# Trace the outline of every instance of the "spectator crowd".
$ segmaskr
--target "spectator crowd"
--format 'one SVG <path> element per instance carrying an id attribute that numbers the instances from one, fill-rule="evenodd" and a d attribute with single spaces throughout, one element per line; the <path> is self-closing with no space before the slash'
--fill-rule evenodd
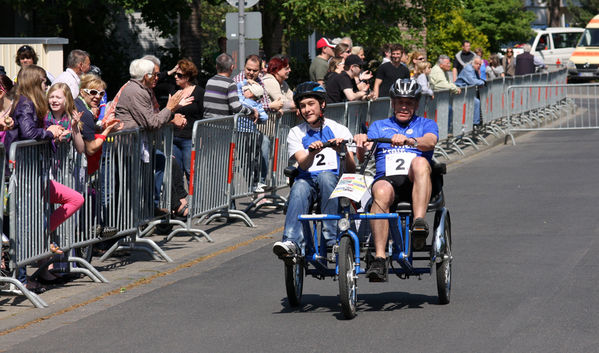
<path id="1" fill-rule="evenodd" d="M 248 55 L 238 74 L 234 76 L 235 67 L 233 58 L 224 52 L 215 58 L 216 74 L 202 87 L 198 82 L 198 67 L 191 61 L 182 57 L 173 68 L 161 68 L 161 61 L 151 54 L 134 60 L 129 64 L 130 79 L 120 87 L 114 97 L 108 97 L 100 68 L 93 65 L 93 59 L 86 51 L 75 49 L 68 54 L 65 71 L 56 77 L 37 65 L 38 57 L 32 46 L 22 45 L 14 55 L 20 70 L 15 77 L 9 77 L 0 65 L 0 140 L 8 152 L 12 143 L 22 140 L 48 140 L 54 144 L 71 143 L 77 151 L 87 157 L 86 171 L 89 176 L 98 171 L 102 157 L 102 148 L 109 133 L 138 127 L 153 131 L 171 123 L 174 127 L 171 210 L 159 208 L 159 200 L 163 177 L 160 163 L 156 163 L 156 187 L 155 214 L 171 213 L 175 217 L 188 217 L 187 193 L 191 170 L 192 130 L 195 121 L 240 114 L 245 117 L 239 120 L 237 128 L 242 131 L 256 131 L 256 125 L 267 121 L 270 115 L 279 115 L 285 110 L 295 109 L 292 89 L 287 82 L 292 69 L 288 58 L 279 54 L 266 61 L 257 55 Z M 349 37 L 332 40 L 324 37 L 316 42 L 317 54 L 311 63 L 307 76 L 325 88 L 327 103 L 378 99 L 389 96 L 390 87 L 399 79 L 413 77 L 421 85 L 423 94 L 433 100 L 437 91 L 446 90 L 458 95 L 465 86 L 484 86 L 488 80 L 500 77 L 530 74 L 543 67 L 543 63 L 530 54 L 530 45 L 523 45 L 524 53 L 515 58 L 511 48 L 503 56 L 492 54 L 487 61 L 481 48 L 472 51 L 468 41 L 463 42 L 462 49 L 454 55 L 440 55 L 435 62 L 428 62 L 425 49 L 411 51 L 399 44 L 387 44 L 381 50 L 380 65 L 370 71 L 366 65 L 364 48 L 353 43 Z M 50 202 L 55 208 L 48 223 L 50 233 L 82 207 L 84 200 L 80 192 L 53 181 L 50 185 Z M 65 280 L 53 272 L 51 266 L 29 279 L 23 269 L 17 277 L 31 290 L 42 293 L 46 284 Z M 259 177 L 255 184 L 255 192 L 265 192 L 271 140 L 265 135 L 261 135 L 261 160 L 255 162 Z M 474 125 L 481 124 L 480 102 L 477 97 L 474 108 Z M 98 236 L 107 236 L 117 231 L 101 224 L 96 230 Z M 58 255 L 63 254 L 59 244 L 52 243 L 51 250 Z M 148 151 L 158 160 L 165 157 L 160 150 Z M 4 229 L 3 242 L 9 232 Z"/>

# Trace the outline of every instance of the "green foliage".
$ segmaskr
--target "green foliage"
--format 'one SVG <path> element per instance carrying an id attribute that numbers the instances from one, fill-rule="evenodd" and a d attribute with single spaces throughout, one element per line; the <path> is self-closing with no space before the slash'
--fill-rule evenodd
<path id="1" fill-rule="evenodd" d="M 200 23 L 202 40 L 202 62 L 199 63 L 201 82 L 216 74 L 215 65 L 215 57 L 220 54 L 220 50 L 218 46 L 217 39 L 226 35 L 225 30 L 225 19 L 226 13 L 232 11 L 232 7 L 225 2 L 218 4 L 213 4 L 208 1 L 201 1 L 200 6 L 201 19 Z"/>
<path id="2" fill-rule="evenodd" d="M 323 32 L 337 33 L 341 32 L 344 26 L 358 20 L 358 16 L 363 13 L 365 6 L 364 2 L 360 0 L 287 0 L 281 2 L 280 14 L 281 20 L 286 26 L 286 34 L 288 38 L 307 37 L 314 29 Z"/>
<path id="3" fill-rule="evenodd" d="M 461 13 L 465 21 L 474 25 L 478 31 L 483 33 L 487 36 L 489 44 L 489 48 L 492 52 L 496 52 L 504 45 L 510 42 L 521 42 L 528 41 L 534 34 L 531 28 L 531 23 L 535 19 L 535 15 L 530 11 L 524 11 L 522 0 L 506 0 L 498 1 L 476 0 L 464 0 L 464 11 Z"/>
<path id="4" fill-rule="evenodd" d="M 427 38 L 427 53 L 428 61 L 434 63 L 440 55 L 444 54 L 452 57 L 461 49 L 463 40 L 469 40 L 472 48 L 480 47 L 484 51 L 488 51 L 489 43 L 486 35 L 482 33 L 470 23 L 465 21 L 462 16 L 463 10 L 458 9 L 442 14 L 435 18 L 434 26 L 429 26 Z"/>
<path id="5" fill-rule="evenodd" d="M 0 7 L 7 6 L 31 19 L 32 29 L 25 33 L 17 33 L 17 35 L 44 37 L 58 36 L 68 38 L 70 43 L 64 48 L 66 53 L 75 48 L 86 50 L 90 53 L 92 64 L 99 66 L 102 70 L 104 79 L 108 84 L 109 91 L 112 95 L 128 78 L 128 66 L 131 59 L 126 51 L 135 41 L 138 34 L 134 32 L 121 33 L 118 37 L 116 31 L 116 22 L 122 17 L 124 12 L 141 11 L 142 18 L 148 26 L 158 31 L 164 36 L 177 33 L 176 21 L 178 12 L 183 18 L 190 13 L 189 0 L 144 0 L 140 1 L 124 0 L 95 1 L 89 0 L 0 0 Z"/>
<path id="6" fill-rule="evenodd" d="M 588 23 L 595 15 L 599 14 L 599 0 L 577 0 L 576 4 L 571 0 L 567 0 L 567 9 L 571 16 L 570 25 L 578 27 L 585 27 Z"/>

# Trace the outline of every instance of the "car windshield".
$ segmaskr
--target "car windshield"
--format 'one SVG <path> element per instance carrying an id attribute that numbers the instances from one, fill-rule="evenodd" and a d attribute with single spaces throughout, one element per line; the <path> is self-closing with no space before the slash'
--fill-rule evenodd
<path id="1" fill-rule="evenodd" d="M 583 47 L 590 47 L 588 46 L 598 47 L 599 45 L 599 28 L 591 28 L 589 29 L 585 29 L 582 35 L 578 44 L 578 46 Z"/>

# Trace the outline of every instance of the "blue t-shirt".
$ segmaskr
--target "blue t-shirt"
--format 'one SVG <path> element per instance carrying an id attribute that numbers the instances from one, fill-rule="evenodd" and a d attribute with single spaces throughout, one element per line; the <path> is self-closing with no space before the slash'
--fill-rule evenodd
<path id="1" fill-rule="evenodd" d="M 380 138 L 390 138 L 396 134 L 402 134 L 407 137 L 416 138 L 424 136 L 427 133 L 432 133 L 438 137 L 438 125 L 432 120 L 418 116 L 414 116 L 407 126 L 400 125 L 394 115 L 387 119 L 375 121 L 370 127 L 367 134 L 369 139 Z M 386 155 L 399 152 L 411 152 L 419 156 L 425 157 L 430 162 L 433 156 L 434 150 L 424 152 L 411 146 L 400 146 L 394 147 L 387 143 L 378 143 L 375 153 L 376 169 L 375 179 L 385 176 L 386 166 Z"/>

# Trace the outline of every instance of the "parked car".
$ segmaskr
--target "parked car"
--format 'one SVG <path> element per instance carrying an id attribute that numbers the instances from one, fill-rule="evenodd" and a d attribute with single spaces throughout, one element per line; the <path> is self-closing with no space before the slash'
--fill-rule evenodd
<path id="1" fill-rule="evenodd" d="M 548 66 L 565 65 L 575 49 L 578 41 L 585 29 L 578 27 L 549 27 L 545 29 L 534 29 L 537 35 L 528 42 L 532 46 L 531 54 L 538 56 L 543 60 L 544 64 Z M 516 56 L 524 51 L 516 45 L 513 53 Z"/>
<path id="2" fill-rule="evenodd" d="M 575 50 L 567 62 L 568 74 L 570 78 L 574 77 L 584 79 L 588 79 L 599 78 L 599 15 L 596 15 L 587 25 L 581 37 Z"/>

